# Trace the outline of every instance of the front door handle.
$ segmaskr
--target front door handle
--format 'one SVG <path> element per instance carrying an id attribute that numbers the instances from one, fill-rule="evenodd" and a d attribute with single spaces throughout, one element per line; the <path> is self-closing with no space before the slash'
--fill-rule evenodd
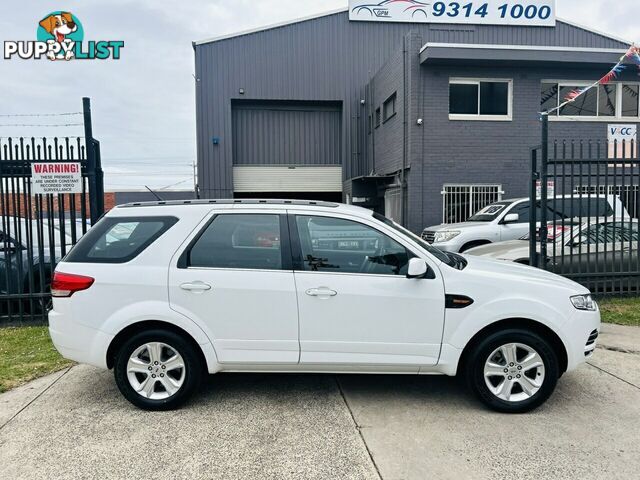
<path id="1" fill-rule="evenodd" d="M 186 291 L 190 291 L 196 293 L 203 293 L 207 291 L 211 290 L 212 286 L 206 283 L 199 281 L 184 283 L 180 285 L 180 288 Z"/>
<path id="2" fill-rule="evenodd" d="M 333 290 L 326 287 L 320 287 L 316 288 L 313 288 L 306 291 L 306 295 L 313 296 L 325 299 L 336 296 L 337 292 Z"/>

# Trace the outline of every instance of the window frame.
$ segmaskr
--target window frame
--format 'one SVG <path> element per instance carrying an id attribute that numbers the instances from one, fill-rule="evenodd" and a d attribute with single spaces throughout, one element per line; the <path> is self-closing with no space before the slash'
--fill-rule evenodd
<path id="1" fill-rule="evenodd" d="M 207 219 L 179 256 L 176 266 L 179 269 L 211 271 L 249 271 L 272 272 L 293 272 L 291 249 L 291 245 L 287 221 L 286 214 L 281 211 L 276 212 L 272 211 L 229 211 L 227 212 L 217 212 Z M 194 266 L 190 265 L 190 257 L 191 251 L 217 218 L 224 215 L 264 215 L 277 216 L 279 220 L 281 258 L 281 269 L 275 269 L 243 268 L 223 267 L 214 267 Z"/>
<path id="2" fill-rule="evenodd" d="M 553 114 L 549 115 L 550 121 L 573 121 L 602 122 L 607 123 L 620 121 L 623 122 L 638 123 L 640 120 L 640 93 L 638 96 L 638 116 L 622 116 L 622 109 L 623 89 L 624 85 L 637 86 L 640 92 L 640 82 L 636 81 L 616 81 L 608 83 L 611 85 L 616 85 L 616 115 L 612 116 L 590 116 L 560 115 L 560 111 L 556 110 Z M 560 96 L 560 89 L 563 87 L 586 87 L 592 85 L 596 81 L 582 80 L 570 80 L 542 79 L 540 82 L 540 95 L 542 91 L 542 84 L 558 84 L 558 100 L 556 108 L 565 101 Z M 600 103 L 600 87 L 592 87 L 597 89 L 596 105 L 599 113 Z"/>
<path id="3" fill-rule="evenodd" d="M 513 121 L 513 79 L 507 78 L 494 78 L 460 77 L 450 77 L 448 82 L 449 120 L 460 121 Z M 507 102 L 507 115 L 488 115 L 480 113 L 481 91 L 481 83 L 508 83 Z M 451 113 L 450 96 L 450 88 L 452 84 L 465 85 L 478 85 L 478 114 L 457 114 Z"/>
<path id="4" fill-rule="evenodd" d="M 305 269 L 302 253 L 302 247 L 297 226 L 296 217 L 300 216 L 305 217 L 322 217 L 353 222 L 376 231 L 381 235 L 386 236 L 406 249 L 409 259 L 414 258 L 420 258 L 424 259 L 424 255 L 418 254 L 413 246 L 402 240 L 396 233 L 392 234 L 381 229 L 376 226 L 363 222 L 360 217 L 355 218 L 332 214 L 322 214 L 325 212 L 311 211 L 300 211 L 302 212 L 289 213 L 288 216 L 290 240 L 293 264 L 293 269 L 296 273 L 351 276 L 378 277 L 403 279 L 407 279 L 406 275 L 400 275 L 376 273 L 346 272 L 322 271 L 314 271 Z M 433 265 L 429 264 L 429 268 L 433 269 Z"/>
<path id="5" fill-rule="evenodd" d="M 383 103 L 382 108 L 382 122 L 383 124 L 387 122 L 397 115 L 397 92 L 395 92 L 387 98 Z M 390 104 L 392 107 L 392 112 L 388 116 L 387 108 Z"/>

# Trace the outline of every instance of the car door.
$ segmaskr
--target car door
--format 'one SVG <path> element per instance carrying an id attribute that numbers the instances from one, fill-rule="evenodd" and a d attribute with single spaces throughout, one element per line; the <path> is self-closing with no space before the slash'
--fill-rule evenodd
<path id="1" fill-rule="evenodd" d="M 313 215 L 291 213 L 289 220 L 293 252 L 300 322 L 301 364 L 332 365 L 366 365 L 387 366 L 396 370 L 418 371 L 418 366 L 435 365 L 438 361 L 444 322 L 445 295 L 441 275 L 433 260 L 428 260 L 433 278 L 411 279 L 406 278 L 408 260 L 417 255 L 408 248 L 399 235 L 374 223 L 337 214 L 314 213 Z"/>
<path id="2" fill-rule="evenodd" d="M 209 331 L 220 363 L 267 364 L 295 364 L 299 362 L 298 317 L 296 295 L 285 215 L 281 211 L 255 210 L 230 211 L 213 215 L 205 226 L 191 241 L 175 265 L 170 266 L 169 283 L 171 307 L 202 325 Z"/>
<path id="3" fill-rule="evenodd" d="M 531 210 L 529 201 L 525 201 L 517 204 L 507 211 L 505 215 L 514 214 L 518 214 L 519 218 L 517 222 L 509 223 L 500 222 L 500 240 L 503 241 L 519 239 L 526 235 L 529 231 L 530 210 Z"/>

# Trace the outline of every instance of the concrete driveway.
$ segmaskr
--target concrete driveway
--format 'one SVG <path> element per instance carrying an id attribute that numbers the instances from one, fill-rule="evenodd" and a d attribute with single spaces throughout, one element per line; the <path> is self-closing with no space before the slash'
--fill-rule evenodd
<path id="1" fill-rule="evenodd" d="M 437 377 L 230 374 L 211 377 L 201 394 L 179 412 L 149 413 L 132 408 L 118 393 L 111 374 L 85 366 L 73 367 L 0 396 L 0 479 L 44 478 L 185 478 L 240 479 L 258 478 L 325 479 L 440 479 L 639 478 L 640 464 L 640 328 L 605 326 L 600 348 L 588 365 L 563 377 L 553 398 L 535 413 L 510 417 L 486 411 L 453 379 Z"/>

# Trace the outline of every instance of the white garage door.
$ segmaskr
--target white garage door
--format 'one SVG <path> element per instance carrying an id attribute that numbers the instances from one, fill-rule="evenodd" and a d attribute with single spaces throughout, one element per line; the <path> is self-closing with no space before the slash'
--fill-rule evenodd
<path id="1" fill-rule="evenodd" d="M 283 192 L 342 192 L 342 166 L 233 166 L 234 191 L 238 193 Z"/>

